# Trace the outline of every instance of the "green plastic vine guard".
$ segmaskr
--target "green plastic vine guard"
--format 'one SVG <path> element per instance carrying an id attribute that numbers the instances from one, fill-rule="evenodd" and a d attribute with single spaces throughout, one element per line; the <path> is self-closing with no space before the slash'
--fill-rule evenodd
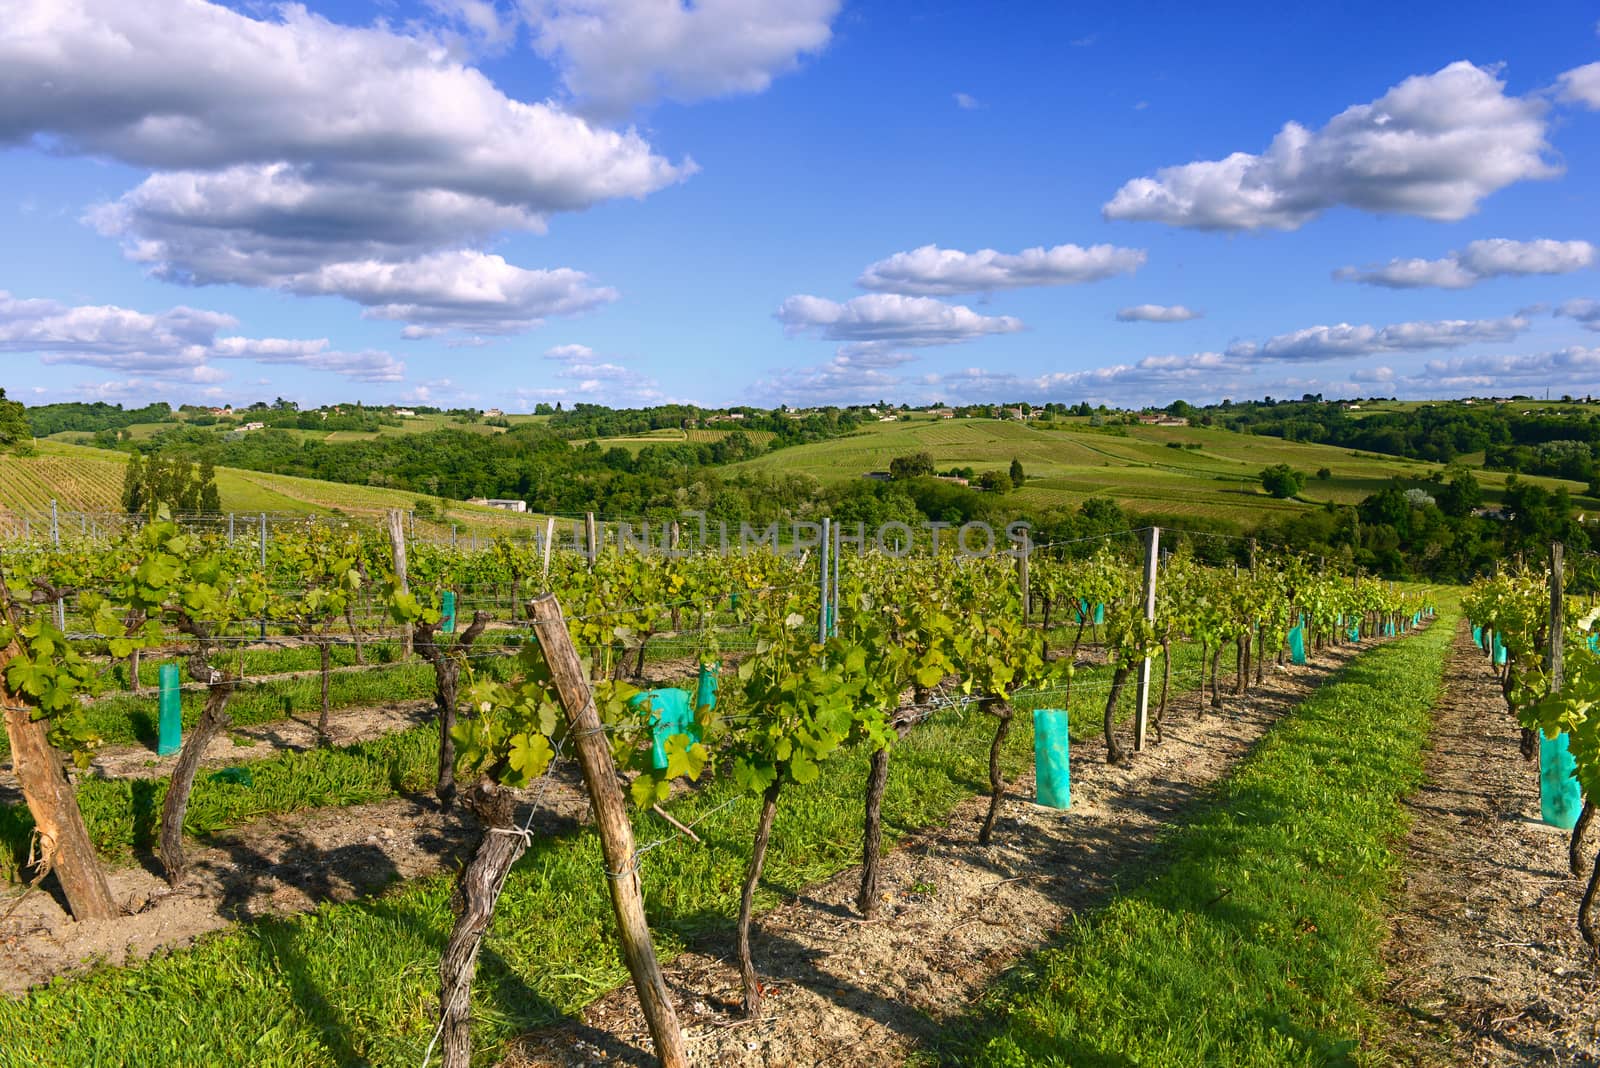
<path id="1" fill-rule="evenodd" d="M 699 674 L 696 685 L 694 704 L 695 710 L 703 707 L 708 708 L 715 708 L 719 682 L 715 665 L 707 663 L 701 663 L 699 670 Z"/>
<path id="2" fill-rule="evenodd" d="M 652 765 L 658 770 L 663 770 L 669 765 L 665 747 L 667 740 L 676 735 L 685 734 L 697 742 L 699 738 L 689 691 L 677 688 L 660 688 L 641 692 L 631 699 L 630 704 L 645 714 L 652 731 Z"/>
<path id="3" fill-rule="evenodd" d="M 180 686 L 180 666 L 176 663 L 165 663 L 160 665 L 158 673 L 159 688 L 157 753 L 161 756 L 170 756 L 180 751 L 182 738 L 182 728 Z"/>
<path id="4" fill-rule="evenodd" d="M 1493 656 L 1495 665 L 1502 666 L 1507 662 L 1507 649 L 1501 640 L 1499 634 L 1495 633 L 1493 640 Z"/>
<path id="5" fill-rule="evenodd" d="M 1546 824 L 1570 831 L 1577 821 L 1582 808 L 1581 787 L 1574 775 L 1575 761 L 1570 753 L 1567 733 L 1562 732 L 1553 740 L 1541 734 L 1540 745 L 1540 774 L 1541 818 Z"/>
<path id="6" fill-rule="evenodd" d="M 1063 810 L 1071 808 L 1069 747 L 1069 716 L 1067 710 L 1049 709 L 1034 709 L 1033 714 L 1035 746 L 1036 800 L 1040 805 Z"/>
<path id="7" fill-rule="evenodd" d="M 1297 666 L 1303 666 L 1306 662 L 1306 648 L 1303 620 L 1289 631 L 1288 637 L 1291 659 L 1291 663 Z"/>
<path id="8" fill-rule="evenodd" d="M 440 617 L 440 629 L 441 633 L 449 634 L 454 633 L 456 621 L 456 593 L 446 590 L 441 593 Z"/>

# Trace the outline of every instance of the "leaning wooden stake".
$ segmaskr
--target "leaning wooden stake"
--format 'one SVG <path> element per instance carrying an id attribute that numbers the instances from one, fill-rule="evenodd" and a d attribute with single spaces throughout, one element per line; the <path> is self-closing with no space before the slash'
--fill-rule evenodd
<path id="1" fill-rule="evenodd" d="M 66 778 L 60 755 L 49 742 L 47 722 L 34 718 L 21 693 L 14 692 L 5 681 L 6 664 L 23 652 L 16 640 L 0 650 L 0 696 L 14 770 L 39 836 L 40 874 L 55 873 L 75 920 L 108 920 L 120 914 L 89 837 L 72 784 Z M 0 575 L 0 623 L 11 624 L 9 591 Z"/>
<path id="2" fill-rule="evenodd" d="M 406 544 L 402 513 L 398 510 L 391 510 L 388 515 L 389 523 L 389 534 L 393 555 L 393 568 L 396 580 L 402 593 L 409 590 L 407 572 Z M 413 629 L 411 623 L 406 623 L 403 632 L 403 655 L 409 657 L 413 650 Z"/>
<path id="3" fill-rule="evenodd" d="M 569 726 L 594 810 L 623 951 L 661 1064 L 667 1068 L 686 1068 L 689 1063 L 684 1040 L 652 944 L 645 913 L 634 838 L 608 744 L 579 658 L 571 640 L 556 596 L 546 593 L 532 599 L 528 609 Z"/>
<path id="4" fill-rule="evenodd" d="M 1146 744 L 1149 721 L 1149 702 L 1152 659 L 1147 655 L 1140 661 L 1136 683 L 1136 701 L 1134 717 L 1134 750 L 1143 750 Z M 1143 614 L 1146 621 L 1153 623 L 1156 617 L 1157 577 L 1159 550 L 1160 528 L 1152 525 L 1148 533 L 1144 572 L 1143 599 Z"/>

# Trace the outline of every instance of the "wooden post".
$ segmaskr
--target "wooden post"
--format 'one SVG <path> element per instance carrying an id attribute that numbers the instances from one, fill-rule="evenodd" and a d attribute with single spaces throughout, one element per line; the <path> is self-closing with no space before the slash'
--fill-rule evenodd
<path id="1" fill-rule="evenodd" d="M 1137 680 L 1134 726 L 1134 746 L 1136 751 L 1144 749 L 1148 725 L 1148 715 L 1151 663 L 1150 656 L 1142 658 Z M 1159 554 L 1159 527 L 1152 526 L 1149 531 L 1144 572 L 1144 616 L 1147 621 L 1154 621 L 1156 609 L 1157 569 Z"/>
<path id="2" fill-rule="evenodd" d="M 1563 684 L 1564 578 L 1563 568 L 1564 546 L 1560 541 L 1551 543 L 1549 588 L 1550 592 L 1549 623 L 1545 661 L 1550 693 L 1559 693 Z"/>
<path id="3" fill-rule="evenodd" d="M 684 1040 L 653 947 L 645 913 L 633 834 L 610 751 L 579 657 L 572 643 L 556 596 L 545 592 L 528 604 L 539 642 L 561 701 L 593 806 L 624 956 L 640 999 L 642 1009 L 663 1068 L 687 1068 L 689 1062 Z"/>
<path id="4" fill-rule="evenodd" d="M 586 512 L 585 518 L 586 553 L 589 566 L 592 570 L 598 555 L 597 528 L 594 512 Z"/>
<path id="5" fill-rule="evenodd" d="M 543 548 L 542 581 L 548 590 L 548 574 L 555 535 L 556 520 L 554 516 L 549 516 L 547 522 Z"/>
<path id="6" fill-rule="evenodd" d="M 259 565 L 264 581 L 266 577 L 267 565 L 267 520 L 266 513 L 262 512 L 259 516 Z M 262 616 L 259 622 L 259 636 L 264 639 L 267 634 L 267 622 L 265 616 Z"/>
<path id="7" fill-rule="evenodd" d="M 1024 539 L 1018 558 L 1018 570 L 1023 620 L 1025 624 L 1029 620 L 1031 609 L 1029 563 L 1031 540 L 1027 531 L 1024 531 Z"/>
<path id="8" fill-rule="evenodd" d="M 52 543 L 57 549 L 60 545 L 60 531 L 57 499 L 51 498 L 51 527 Z M 58 597 L 55 602 L 56 628 L 65 632 L 65 615 L 64 598 Z"/>
<path id="9" fill-rule="evenodd" d="M 829 560 L 830 518 L 823 518 L 822 523 L 820 554 L 819 642 L 826 642 L 829 631 L 829 591 L 830 581 Z"/>
<path id="10" fill-rule="evenodd" d="M 390 510 L 389 515 L 389 533 L 393 556 L 393 568 L 397 583 L 402 592 L 409 592 L 407 572 L 406 539 L 402 515 L 399 510 Z M 403 628 L 403 655 L 409 657 L 413 650 L 413 625 L 407 622 Z"/>
<path id="11" fill-rule="evenodd" d="M 4 679 L 8 662 L 23 652 L 16 639 L 0 650 L 0 697 L 14 771 L 38 833 L 41 870 L 55 873 L 75 920 L 108 920 L 120 914 L 92 845 L 72 786 L 66 777 L 60 756 L 48 740 L 48 722 L 34 719 L 21 694 L 12 691 Z M 9 592 L 0 574 L 0 623 L 12 624 Z"/>

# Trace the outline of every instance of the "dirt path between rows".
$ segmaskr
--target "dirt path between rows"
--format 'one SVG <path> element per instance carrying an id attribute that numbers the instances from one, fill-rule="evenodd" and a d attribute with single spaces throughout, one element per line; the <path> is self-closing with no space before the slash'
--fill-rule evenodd
<path id="1" fill-rule="evenodd" d="M 0 925 L 0 994 L 16 995 L 59 976 L 81 971 L 100 958 L 116 965 L 192 944 L 199 936 L 256 918 L 308 911 L 323 902 L 347 900 L 378 893 L 394 883 L 455 868 L 471 850 L 480 828 L 462 808 L 444 813 L 429 794 L 374 803 L 277 814 L 188 843 L 190 873 L 179 888 L 168 887 L 159 862 L 146 852 L 138 858 L 140 866 L 115 868 L 107 872 L 113 895 L 127 914 L 103 923 L 73 923 L 58 898 L 40 891 L 27 896 Z M 258 759 L 282 751 L 316 748 L 315 716 L 234 729 L 211 745 L 204 760 L 210 766 Z M 589 801 L 576 764 L 568 760 L 553 767 L 550 783 L 531 786 L 522 796 L 540 801 L 532 826 L 540 834 L 571 833 L 588 815 Z M 425 723 L 433 716 L 432 700 L 344 710 L 329 720 L 334 745 L 348 745 Z M 142 779 L 168 774 L 177 757 L 157 758 L 148 748 L 128 746 L 100 751 L 91 774 Z M 691 657 L 647 665 L 645 680 L 655 685 L 682 683 L 695 664 Z M 18 889 L 0 895 L 0 918 L 16 903 Z"/>
<path id="2" fill-rule="evenodd" d="M 1600 981 L 1574 922 L 1584 882 L 1568 874 L 1568 833 L 1541 823 L 1537 763 L 1523 760 L 1518 751 L 1518 730 L 1483 656 L 1464 626 L 1453 645 L 1427 763 L 1428 782 L 1409 803 L 1414 822 L 1407 838 L 1405 879 L 1395 899 L 1386 958 L 1390 979 L 1387 997 L 1392 1019 L 1387 1051 L 1397 1063 L 1425 1066 L 1468 1065 L 1482 1066 L 1594 1064 L 1600 1057 Z M 1591 832 L 1588 851 L 1592 860 L 1596 836 Z"/>
<path id="3" fill-rule="evenodd" d="M 345 901 L 379 892 L 399 881 L 434 874 L 460 863 L 477 840 L 479 824 L 459 806 L 447 813 L 429 796 L 411 796 L 372 804 L 310 810 L 273 816 L 187 844 L 190 872 L 177 889 L 168 886 L 154 857 L 141 856 L 142 866 L 108 871 L 113 895 L 128 914 L 106 922 L 73 923 L 56 898 L 40 891 L 29 895 L 0 926 L 0 994 L 16 995 L 58 976 L 83 970 L 100 958 L 117 965 L 191 944 L 200 936 L 250 919 L 308 911 L 324 901 Z M 588 802 L 575 765 L 569 763 L 552 773 L 556 779 L 543 789 L 532 826 L 541 834 L 571 833 L 587 814 Z M 15 895 L 0 896 L 0 917 L 15 902 Z"/>
<path id="4" fill-rule="evenodd" d="M 977 848 L 974 837 L 988 800 L 978 797 L 960 805 L 947 825 L 912 834 L 885 858 L 881 884 L 887 891 L 880 919 L 859 920 L 853 905 L 860 869 L 852 869 L 758 919 L 752 938 L 757 968 L 773 989 L 757 1022 L 737 1020 L 740 992 L 731 935 L 678 957 L 665 971 L 696 1064 L 724 1066 L 897 1066 L 948 1021 L 967 1011 L 995 977 L 1076 915 L 1099 905 L 1139 871 L 1177 815 L 1234 766 L 1275 720 L 1357 652 L 1347 647 L 1324 652 L 1313 666 L 1272 670 L 1263 686 L 1248 699 L 1226 698 L 1223 712 L 1198 715 L 1200 696 L 1192 693 L 1168 704 L 1166 739 L 1123 768 L 1107 766 L 1100 740 L 1078 746 L 1072 758 L 1072 808 L 1064 812 L 1032 805 L 1032 775 L 1015 782 L 992 847 Z M 504 1068 L 656 1063 L 632 986 L 616 990 L 584 1010 L 580 1020 L 524 1036 L 509 1047 Z"/>

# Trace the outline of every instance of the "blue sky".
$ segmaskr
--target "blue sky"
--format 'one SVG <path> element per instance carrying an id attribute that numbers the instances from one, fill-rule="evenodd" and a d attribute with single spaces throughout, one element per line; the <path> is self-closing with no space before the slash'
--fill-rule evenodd
<path id="1" fill-rule="evenodd" d="M 1088 399 L 1126 405 L 1304 393 L 1421 396 L 1600 392 L 1600 29 L 1593 4 L 1139 5 L 844 3 L 826 0 L 452 0 L 218 5 L 196 0 L 12 0 L 0 50 L 0 385 L 21 400 L 415 402 L 528 410 L 538 401 L 707 404 Z"/>

